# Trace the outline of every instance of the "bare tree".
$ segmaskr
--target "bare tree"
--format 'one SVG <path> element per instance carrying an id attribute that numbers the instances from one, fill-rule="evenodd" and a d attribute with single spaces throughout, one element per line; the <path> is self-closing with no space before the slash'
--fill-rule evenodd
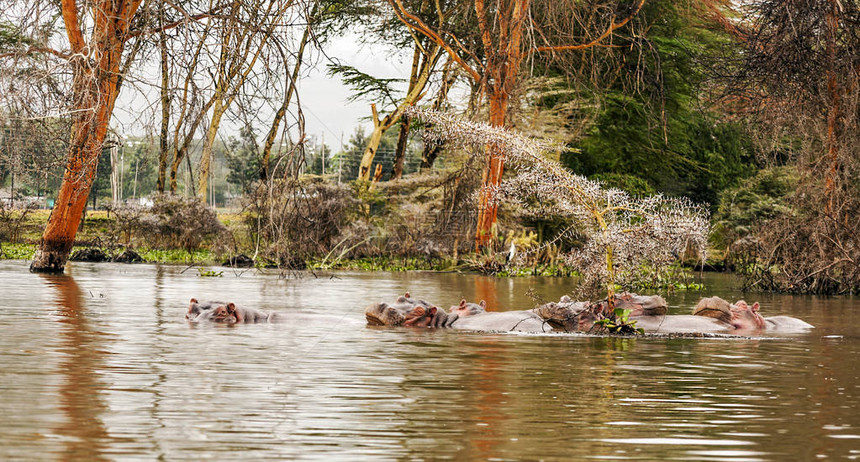
<path id="1" fill-rule="evenodd" d="M 0 55 L 3 67 L 20 68 L 22 61 L 50 57 L 52 65 L 48 73 L 56 78 L 65 97 L 64 105 L 54 108 L 56 112 L 68 114 L 72 122 L 65 172 L 57 199 L 30 270 L 40 272 L 62 272 L 77 231 L 93 180 L 96 166 L 119 92 L 146 38 L 155 33 L 214 16 L 223 10 L 224 4 L 209 3 L 197 13 L 188 13 L 180 3 L 170 3 L 171 8 L 181 11 L 183 19 L 159 26 L 153 23 L 154 14 L 147 8 L 141 8 L 143 0 L 99 0 L 92 2 L 73 0 L 27 2 L 8 0 L 2 9 L 2 22 L 19 24 L 24 36 L 38 37 L 42 38 Z M 62 18 L 64 33 L 54 33 L 50 25 L 53 18 Z M 31 81 L 26 84 L 29 88 L 42 86 L 43 81 Z M 198 7 L 194 2 L 188 2 L 187 7 Z"/>
<path id="2" fill-rule="evenodd" d="M 733 56 L 718 69 L 728 82 L 724 100 L 728 105 L 758 123 L 763 152 L 771 161 L 792 163 L 800 175 L 800 180 L 789 200 L 791 207 L 783 213 L 760 224 L 754 235 L 740 243 L 741 251 L 754 254 L 751 264 L 744 267 L 750 285 L 772 290 L 823 293 L 848 292 L 860 288 L 860 229 L 857 218 L 860 213 L 860 194 L 856 187 L 860 178 L 860 72 L 860 2 L 853 0 L 758 0 L 737 4 L 741 19 L 737 24 L 737 35 L 743 48 L 743 54 Z"/>

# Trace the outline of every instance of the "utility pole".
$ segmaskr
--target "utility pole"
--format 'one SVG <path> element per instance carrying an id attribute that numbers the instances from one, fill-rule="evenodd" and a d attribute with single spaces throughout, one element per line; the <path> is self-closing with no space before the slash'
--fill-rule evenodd
<path id="1" fill-rule="evenodd" d="M 341 184 L 342 164 L 343 157 L 345 152 L 343 142 L 343 132 L 341 133 L 340 142 L 340 154 L 338 157 L 338 184 Z"/>
<path id="2" fill-rule="evenodd" d="M 136 191 L 138 181 L 139 161 L 139 159 L 137 159 L 135 165 L 135 174 L 133 188 L 133 198 L 137 198 Z"/>

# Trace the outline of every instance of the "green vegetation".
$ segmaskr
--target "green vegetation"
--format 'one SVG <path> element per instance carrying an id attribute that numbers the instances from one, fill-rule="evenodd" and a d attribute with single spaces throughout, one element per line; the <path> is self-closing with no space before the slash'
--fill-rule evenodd
<path id="1" fill-rule="evenodd" d="M 636 327 L 636 321 L 630 320 L 629 318 L 631 310 L 627 309 L 615 308 L 612 316 L 596 321 L 594 325 L 604 328 L 610 332 L 610 333 L 623 335 L 644 334 L 644 330 Z"/>

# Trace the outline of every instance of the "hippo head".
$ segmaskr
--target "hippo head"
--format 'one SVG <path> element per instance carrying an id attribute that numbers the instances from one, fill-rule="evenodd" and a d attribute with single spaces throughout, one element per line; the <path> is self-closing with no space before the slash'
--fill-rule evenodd
<path id="1" fill-rule="evenodd" d="M 403 326 L 406 319 L 406 315 L 413 311 L 414 308 L 420 306 L 428 309 L 432 306 L 423 300 L 412 299 L 408 292 L 403 296 L 398 297 L 393 304 L 383 303 L 385 302 L 368 305 L 365 309 L 365 314 L 368 325 L 395 326 Z"/>
<path id="2" fill-rule="evenodd" d="M 185 316 L 187 320 L 193 320 L 202 313 L 220 305 L 226 305 L 226 302 L 216 301 L 208 301 L 200 302 L 195 298 L 191 298 L 190 301 L 188 310 Z"/>
<path id="3" fill-rule="evenodd" d="M 368 305 L 365 310 L 365 314 L 368 325 L 391 326 L 401 326 L 405 319 L 405 315 L 409 312 L 408 307 L 404 307 L 400 304 L 390 305 L 381 301 L 381 303 Z"/>
<path id="4" fill-rule="evenodd" d="M 759 304 L 757 301 L 750 307 L 745 301 L 740 300 L 731 307 L 731 318 L 730 322 L 736 329 L 763 329 L 767 326 L 764 319 L 759 313 Z"/>
<path id="5" fill-rule="evenodd" d="M 723 322 L 731 324 L 732 312 L 732 306 L 725 300 L 716 296 L 701 299 L 691 314 L 695 315 L 709 317 L 717 319 Z"/>
<path id="6" fill-rule="evenodd" d="M 239 319 L 236 307 L 234 303 L 231 302 L 226 304 L 213 304 L 212 307 L 201 312 L 195 317 L 189 320 L 193 322 L 210 322 L 232 324 L 239 322 Z"/>
<path id="7" fill-rule="evenodd" d="M 615 307 L 631 311 L 628 316 L 662 316 L 667 314 L 668 310 L 668 306 L 665 300 L 659 295 L 644 296 L 633 293 L 624 293 L 615 297 Z"/>
<path id="8" fill-rule="evenodd" d="M 456 314 L 460 317 L 464 317 L 486 312 L 486 303 L 483 299 L 477 304 L 473 303 L 469 303 L 463 298 L 457 306 L 451 306 L 450 311 L 451 314 Z"/>
<path id="9" fill-rule="evenodd" d="M 557 303 L 551 302 L 535 308 L 534 312 L 554 329 L 569 332 L 586 332 L 591 330 L 595 323 L 599 318 L 589 307 L 588 302 L 573 302 L 569 297 L 565 296 Z"/>
<path id="10" fill-rule="evenodd" d="M 416 306 L 414 309 L 405 315 L 403 324 L 404 326 L 419 327 L 427 327 L 432 326 L 433 318 L 438 312 L 438 307 L 430 307 Z"/>

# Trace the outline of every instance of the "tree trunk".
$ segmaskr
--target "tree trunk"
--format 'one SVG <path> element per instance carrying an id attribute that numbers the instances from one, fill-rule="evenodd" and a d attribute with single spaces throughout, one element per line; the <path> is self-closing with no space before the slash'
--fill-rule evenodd
<path id="1" fill-rule="evenodd" d="M 402 117 L 400 127 L 397 145 L 394 159 L 394 163 L 392 172 L 391 179 L 398 179 L 402 177 L 406 151 L 410 126 L 410 122 L 408 117 Z"/>
<path id="2" fill-rule="evenodd" d="M 86 44 L 78 21 L 78 6 L 74 0 L 62 0 L 61 4 L 64 22 L 72 52 L 77 55 L 71 59 L 75 77 L 72 90 L 76 105 L 65 171 L 58 195 L 30 269 L 34 272 L 59 273 L 63 271 L 75 238 L 92 184 L 97 164 L 119 89 L 120 70 L 124 39 L 128 31 L 130 21 L 140 4 L 140 0 L 122 1 L 101 0 L 93 8 L 104 13 L 95 15 L 91 43 Z M 95 63 L 85 62 L 83 50 L 88 47 L 96 51 L 89 55 L 99 57 Z"/>
<path id="3" fill-rule="evenodd" d="M 198 183 L 197 194 L 205 201 L 208 191 L 208 184 L 211 168 L 214 141 L 223 115 L 226 111 L 227 107 L 220 99 L 216 99 L 211 121 L 208 129 L 204 141 L 198 174 Z"/>
<path id="4" fill-rule="evenodd" d="M 486 19 L 483 1 L 476 2 L 476 11 L 479 17 L 479 25 L 484 35 L 484 48 L 488 53 L 488 58 L 484 76 L 490 77 L 487 81 L 489 102 L 489 123 L 494 126 L 505 127 L 510 95 L 517 84 L 518 74 L 523 56 L 521 43 L 524 24 L 527 18 L 529 0 L 516 0 L 510 3 L 505 3 L 504 14 L 498 14 L 498 38 L 495 47 L 486 32 L 489 28 Z M 475 237 L 476 249 L 487 247 L 491 243 L 494 236 L 497 218 L 498 204 L 494 194 L 501 182 L 504 169 L 504 157 L 496 146 L 487 145 L 487 161 L 484 171 L 479 203 L 479 211 Z"/>
<path id="5" fill-rule="evenodd" d="M 370 177 L 370 170 L 381 139 L 385 131 L 396 123 L 407 108 L 413 105 L 422 98 L 424 89 L 440 55 L 441 48 L 435 45 L 426 55 L 415 80 L 414 85 L 410 84 L 410 88 L 404 100 L 397 106 L 395 110 L 379 121 L 375 104 L 371 105 L 374 127 L 363 155 L 359 170 L 358 181 L 368 181 Z"/>
<path id="6" fill-rule="evenodd" d="M 303 55 L 311 34 L 311 25 L 313 24 L 316 14 L 318 3 L 314 3 L 314 9 L 310 15 L 310 19 L 301 39 L 295 62 L 286 93 L 282 104 L 276 113 L 271 125 L 265 141 L 262 154 L 260 176 L 261 181 L 268 181 L 271 174 L 271 151 L 281 123 L 291 102 L 292 96 L 295 90 L 299 72 L 303 63 Z"/>
<path id="7" fill-rule="evenodd" d="M 491 242 L 495 231 L 494 226 L 497 219 L 498 203 L 493 195 L 496 188 L 500 185 L 504 167 L 504 158 L 495 146 L 487 145 L 487 159 L 482 178 L 482 186 L 479 200 L 478 215 L 476 230 L 476 249 L 486 248 Z M 507 94 L 495 91 L 490 97 L 490 124 L 496 126 L 504 126 L 508 102 Z"/>
<path id="8" fill-rule="evenodd" d="M 838 127 L 840 116 L 840 108 L 841 98 L 836 69 L 836 43 L 839 25 L 839 3 L 835 0 L 831 0 L 831 7 L 827 16 L 827 31 L 826 38 L 827 42 L 826 51 L 828 60 L 827 79 L 828 98 L 827 133 L 826 138 L 829 166 L 825 179 L 825 196 L 827 200 L 824 208 L 829 215 L 834 209 L 834 197 L 838 181 L 839 159 Z"/>
<path id="9" fill-rule="evenodd" d="M 158 171 L 157 188 L 157 193 L 164 193 L 166 185 L 167 168 L 169 145 L 168 138 L 170 111 L 170 97 L 169 88 L 168 57 L 165 36 L 165 32 L 161 31 L 159 39 L 159 45 L 161 57 L 161 98 L 162 112 L 160 138 L 160 145 Z M 163 25 L 163 3 L 159 3 L 159 23 Z"/>
<path id="10" fill-rule="evenodd" d="M 360 166 L 358 179 L 362 181 L 368 181 L 370 178 L 370 170 L 382 137 L 385 131 L 390 126 L 389 121 L 392 117 L 393 113 L 388 115 L 382 122 L 378 118 L 378 114 L 375 103 L 371 105 L 374 127 L 372 133 L 368 139 L 368 143 L 363 154 Z"/>
<path id="11" fill-rule="evenodd" d="M 174 155 L 170 171 L 170 176 L 169 189 L 171 194 L 175 194 L 177 189 L 177 174 L 182 161 L 187 159 L 190 146 L 193 140 L 193 137 L 203 119 L 203 117 L 211 106 L 214 100 L 210 98 L 198 114 L 193 122 L 189 127 L 181 143 L 178 142 L 179 136 L 179 131 L 180 127 L 178 122 L 175 130 L 173 151 Z M 189 164 L 189 173 L 193 180 L 193 174 Z M 192 191 L 194 186 L 192 185 Z"/>
<path id="12" fill-rule="evenodd" d="M 403 167 L 410 123 L 408 118 L 401 118 L 400 123 L 400 127 L 391 176 L 390 179 L 398 179 L 402 177 Z M 421 54 L 421 48 L 416 44 L 414 47 L 412 68 L 411 68 L 409 85 L 407 93 L 411 93 L 418 81 L 419 77 L 419 69 Z"/>
<path id="13" fill-rule="evenodd" d="M 73 128 L 73 142 L 70 146 L 66 167 L 59 192 L 45 229 L 41 242 L 30 268 L 34 272 L 62 273 L 76 235 L 93 181 L 95 170 L 105 136 L 110 115 L 107 106 L 112 106 L 112 101 L 108 104 L 100 104 L 95 115 L 86 114 L 78 116 Z M 104 98 L 114 99 L 116 94 L 103 93 Z"/>

